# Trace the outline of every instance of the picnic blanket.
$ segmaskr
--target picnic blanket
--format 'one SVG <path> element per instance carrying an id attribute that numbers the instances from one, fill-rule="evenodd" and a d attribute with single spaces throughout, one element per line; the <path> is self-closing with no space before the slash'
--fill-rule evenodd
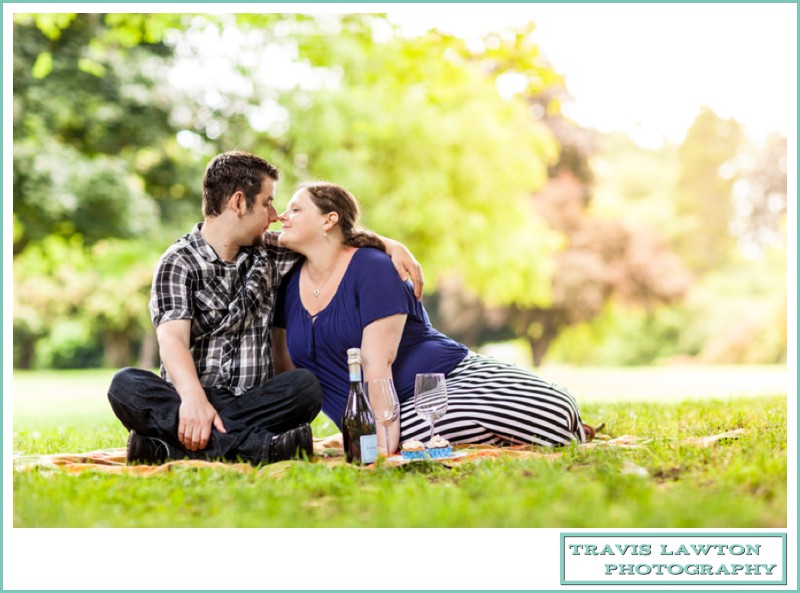
<path id="1" fill-rule="evenodd" d="M 237 463 L 195 460 L 172 461 L 159 465 L 126 465 L 126 448 L 116 448 L 90 451 L 85 453 L 72 453 L 26 456 L 15 456 L 13 460 L 14 471 L 55 471 L 71 473 L 90 471 L 119 474 L 147 476 L 168 473 L 178 468 L 213 468 L 222 471 L 234 471 L 244 473 L 255 473 L 278 477 L 295 464 L 309 462 L 305 461 L 285 461 L 257 467 L 247 463 Z M 479 460 L 506 457 L 556 459 L 563 455 L 563 449 L 555 449 L 526 445 L 499 447 L 488 445 L 454 445 L 454 452 L 464 452 L 461 456 L 428 461 L 450 467 Z M 310 462 L 334 466 L 345 463 L 341 433 L 329 437 L 313 439 L 315 456 Z M 640 448 L 652 440 L 628 435 L 611 438 L 606 435 L 599 435 L 594 441 L 580 446 L 585 447 L 607 447 Z M 740 429 L 715 435 L 685 439 L 683 443 L 706 448 L 725 439 L 737 439 L 746 432 Z M 402 459 L 398 457 L 382 458 L 376 463 L 365 466 L 356 466 L 368 471 L 380 466 L 385 467 L 399 466 L 416 461 Z"/>

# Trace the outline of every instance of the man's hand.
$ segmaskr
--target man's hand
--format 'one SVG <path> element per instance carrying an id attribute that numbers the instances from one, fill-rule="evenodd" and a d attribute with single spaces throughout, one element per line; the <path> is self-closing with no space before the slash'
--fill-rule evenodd
<path id="1" fill-rule="evenodd" d="M 179 409 L 179 417 L 178 438 L 181 444 L 190 451 L 204 450 L 210 437 L 212 424 L 220 432 L 226 432 L 222 420 L 215 409 L 202 393 L 202 396 L 194 397 L 184 397 Z"/>
<path id="2" fill-rule="evenodd" d="M 200 383 L 189 347 L 191 319 L 181 319 L 161 323 L 156 329 L 162 361 L 181 399 L 179 411 L 178 441 L 188 450 L 194 451 L 206 448 L 210 436 L 212 423 L 220 432 L 226 432 L 222 421 L 214 407 L 209 402 L 205 392 Z"/>
<path id="3" fill-rule="evenodd" d="M 392 261 L 402 280 L 405 281 L 410 278 L 414 286 L 414 292 L 417 299 L 421 300 L 423 295 L 424 279 L 422 268 L 413 255 L 404 245 L 396 241 L 384 237 L 380 237 L 386 246 L 387 254 L 391 257 Z"/>

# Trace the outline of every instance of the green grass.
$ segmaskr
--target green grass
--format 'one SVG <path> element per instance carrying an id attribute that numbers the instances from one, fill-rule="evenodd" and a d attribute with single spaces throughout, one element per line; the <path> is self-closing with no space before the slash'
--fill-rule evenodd
<path id="1" fill-rule="evenodd" d="M 432 461 L 366 471 L 349 466 L 331 467 L 315 463 L 295 464 L 277 478 L 264 472 L 247 474 L 206 469 L 179 468 L 170 474 L 149 477 L 117 476 L 94 472 L 71 475 L 45 470 L 14 472 L 14 527 L 462 527 L 729 528 L 786 527 L 786 397 L 690 401 L 675 403 L 604 403 L 582 406 L 586 421 L 605 420 L 609 434 L 652 438 L 651 442 L 639 449 L 571 447 L 556 459 L 521 459 L 476 460 L 451 469 Z M 127 435 L 99 397 L 91 394 L 82 405 L 55 405 L 36 414 L 15 406 L 14 454 L 24 455 L 72 452 L 123 446 Z M 686 444 L 684 438 L 715 434 L 743 427 L 746 435 L 705 448 Z M 315 435 L 333 432 L 319 417 L 315 424 Z"/>

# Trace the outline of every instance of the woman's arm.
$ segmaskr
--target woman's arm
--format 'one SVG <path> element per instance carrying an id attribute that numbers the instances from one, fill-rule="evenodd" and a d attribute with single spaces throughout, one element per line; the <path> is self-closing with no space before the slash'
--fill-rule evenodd
<path id="1" fill-rule="evenodd" d="M 296 368 L 290 357 L 286 340 L 286 330 L 273 326 L 272 332 L 273 354 L 273 358 L 276 375 Z"/>
<path id="2" fill-rule="evenodd" d="M 361 346 L 363 378 L 367 386 L 370 380 L 392 378 L 392 368 L 397 352 L 407 316 L 401 313 L 373 321 L 363 329 Z M 400 421 L 399 417 L 389 426 L 389 453 L 394 452 L 398 446 L 400 434 Z M 386 445 L 383 430 L 378 430 L 378 446 L 385 449 Z"/>

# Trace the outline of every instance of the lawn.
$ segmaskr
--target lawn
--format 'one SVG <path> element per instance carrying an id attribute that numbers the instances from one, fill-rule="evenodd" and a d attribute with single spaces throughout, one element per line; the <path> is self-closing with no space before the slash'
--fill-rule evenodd
<path id="1" fill-rule="evenodd" d="M 581 407 L 587 422 L 605 421 L 609 436 L 632 435 L 650 440 L 638 449 L 572 446 L 553 459 L 480 459 L 449 468 L 432 461 L 366 471 L 348 466 L 331 467 L 313 463 L 294 464 L 277 479 L 266 472 L 243 474 L 207 469 L 179 468 L 171 474 L 141 477 L 88 472 L 74 476 L 47 470 L 14 471 L 13 524 L 17 527 L 484 527 L 637 528 L 785 528 L 787 503 L 786 396 L 777 394 L 769 397 L 648 402 L 589 402 Z M 101 395 L 110 373 L 97 371 L 80 373 L 15 374 L 14 455 L 26 455 L 81 451 L 123 446 L 127 434 L 112 415 Z M 739 439 L 726 439 L 706 448 L 691 444 L 688 439 L 736 430 L 745 430 Z M 330 434 L 335 428 L 321 416 L 314 424 L 315 435 Z"/>

